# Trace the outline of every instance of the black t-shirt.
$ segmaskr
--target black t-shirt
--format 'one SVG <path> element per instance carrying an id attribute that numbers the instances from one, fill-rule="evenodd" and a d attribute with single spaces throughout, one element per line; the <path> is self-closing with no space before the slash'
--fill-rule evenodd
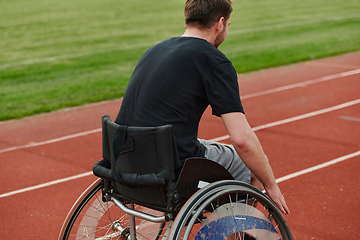
<path id="1" fill-rule="evenodd" d="M 175 137 L 180 159 L 182 162 L 189 157 L 204 157 L 204 148 L 197 140 L 198 127 L 202 114 L 210 104 L 214 115 L 219 116 L 226 113 L 235 112 L 244 112 L 240 99 L 236 72 L 231 62 L 226 56 L 207 41 L 199 38 L 185 37 L 175 37 L 162 42 L 149 49 L 140 59 L 131 77 L 122 102 L 121 108 L 115 122 L 119 124 L 131 126 L 158 126 L 168 124 L 173 125 Z"/>

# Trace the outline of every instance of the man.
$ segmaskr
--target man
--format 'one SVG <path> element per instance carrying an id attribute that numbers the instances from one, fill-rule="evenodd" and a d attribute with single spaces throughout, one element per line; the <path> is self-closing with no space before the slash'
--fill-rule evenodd
<path id="1" fill-rule="evenodd" d="M 182 36 L 166 40 L 150 48 L 140 59 L 131 77 L 118 115 L 115 122 L 121 124 L 132 126 L 158 126 L 166 124 L 173 124 L 175 137 L 180 159 L 183 163 L 188 157 L 204 157 L 220 163 L 232 174 L 235 179 L 250 183 L 250 170 L 260 181 L 268 194 L 283 213 L 290 213 L 285 201 L 276 183 L 272 170 L 257 138 L 246 120 L 240 98 L 236 72 L 231 62 L 222 52 L 217 49 L 227 36 L 230 23 L 230 15 L 232 11 L 232 0 L 186 0 L 184 13 L 186 30 Z M 234 147 L 197 139 L 198 126 L 202 114 L 210 104 L 214 115 L 221 117 Z"/>

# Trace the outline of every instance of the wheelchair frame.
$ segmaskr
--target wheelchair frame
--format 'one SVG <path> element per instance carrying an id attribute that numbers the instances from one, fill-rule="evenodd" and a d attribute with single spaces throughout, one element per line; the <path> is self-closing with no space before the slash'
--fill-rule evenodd
<path id="1" fill-rule="evenodd" d="M 176 181 L 167 179 L 162 186 L 127 186 L 114 180 L 113 171 L 108 160 L 99 161 L 94 167 L 94 174 L 100 177 L 76 201 L 65 220 L 58 239 L 126 239 L 132 240 L 155 239 L 198 239 L 293 239 L 289 228 L 282 214 L 275 204 L 263 192 L 248 184 L 234 180 L 227 170 L 220 165 L 210 160 L 202 158 L 193 158 L 186 161 Z M 116 126 L 108 116 L 103 116 L 103 154 L 108 157 L 107 153 L 112 153 L 115 149 L 105 142 L 112 142 L 114 137 L 112 133 L 116 129 L 112 128 L 109 133 L 109 125 Z M 160 192 L 160 196 L 152 196 Z M 155 203 L 151 203 L 153 198 Z"/>

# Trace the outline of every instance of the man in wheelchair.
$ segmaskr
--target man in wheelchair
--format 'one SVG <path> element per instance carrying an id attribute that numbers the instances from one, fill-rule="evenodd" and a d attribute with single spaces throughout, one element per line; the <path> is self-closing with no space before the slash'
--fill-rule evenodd
<path id="1" fill-rule="evenodd" d="M 232 8 L 232 0 L 187 0 L 184 11 L 186 30 L 182 36 L 168 39 L 150 48 L 141 58 L 132 75 L 115 122 L 106 115 L 102 116 L 102 131 L 103 159 L 95 164 L 93 168 L 94 174 L 99 177 L 77 200 L 66 218 L 58 239 L 160 239 L 164 240 L 187 239 L 268 239 L 293 240 L 289 227 L 281 213 L 290 213 L 285 200 L 276 183 L 272 170 L 259 142 L 246 119 L 240 98 L 236 72 L 230 61 L 218 48 L 227 36 Z M 205 110 L 210 104 L 213 115 L 221 117 L 230 137 L 233 146 L 202 140 L 197 137 L 199 122 Z M 262 188 L 258 183 L 259 179 L 268 196 L 255 187 Z"/>
<path id="2" fill-rule="evenodd" d="M 219 163 L 230 172 L 234 179 L 252 184 L 260 189 L 259 180 L 269 196 L 284 214 L 290 213 L 283 196 L 276 182 L 267 158 L 263 151 L 258 139 L 247 122 L 239 94 L 239 88 L 237 75 L 231 62 L 218 48 L 227 36 L 230 23 L 230 15 L 232 11 L 232 0 L 187 0 L 184 9 L 186 31 L 181 37 L 173 37 L 158 44 L 149 49 L 140 59 L 131 77 L 117 117 L 115 121 L 119 125 L 151 127 L 169 124 L 173 126 L 175 139 L 180 161 L 175 168 L 180 169 L 186 159 L 193 157 L 204 157 Z M 197 135 L 200 118 L 205 110 L 210 104 L 212 110 L 212 114 L 221 117 L 230 137 L 233 146 L 198 139 Z"/>

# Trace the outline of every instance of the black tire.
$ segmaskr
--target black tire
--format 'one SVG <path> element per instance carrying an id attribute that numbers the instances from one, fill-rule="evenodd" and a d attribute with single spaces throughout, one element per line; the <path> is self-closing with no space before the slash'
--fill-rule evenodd
<path id="1" fill-rule="evenodd" d="M 273 239 L 292 240 L 293 238 L 289 228 L 282 214 L 275 204 L 263 193 L 250 185 L 238 181 L 228 180 L 213 183 L 201 189 L 197 192 L 187 201 L 178 214 L 174 222 L 171 230 L 169 239 L 194 239 L 198 240 L 205 239 Z"/>
<path id="2" fill-rule="evenodd" d="M 86 189 L 78 199 L 73 206 L 64 222 L 59 236 L 59 240 L 86 239 L 126 239 L 129 231 L 129 217 L 110 201 L 106 202 L 102 202 L 101 179 L 97 179 L 88 189 Z M 135 219 L 137 239 L 158 239 L 161 234 L 166 225 L 158 223 L 154 223 L 140 219 Z M 141 206 L 135 205 L 135 210 L 144 212 L 155 215 L 161 215 L 162 213 Z"/>

